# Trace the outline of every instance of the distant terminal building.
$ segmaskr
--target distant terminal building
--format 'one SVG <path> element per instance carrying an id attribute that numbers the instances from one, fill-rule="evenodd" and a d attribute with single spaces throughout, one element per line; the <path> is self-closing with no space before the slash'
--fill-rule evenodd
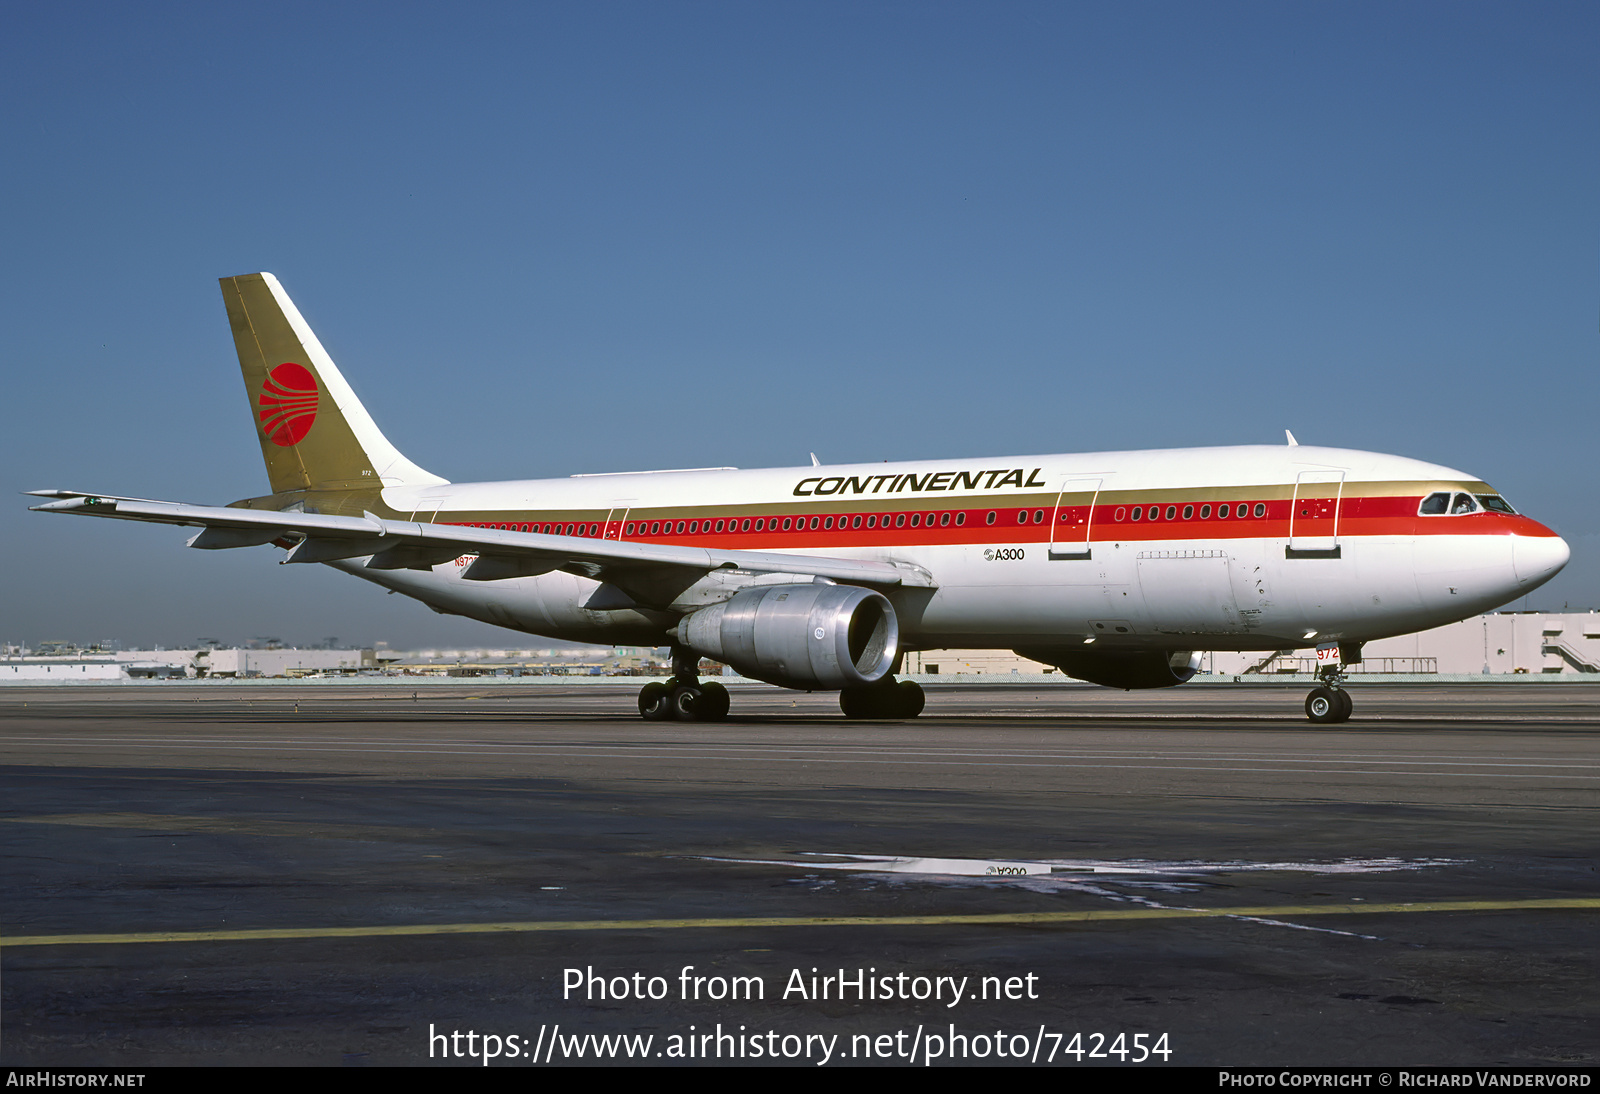
<path id="1" fill-rule="evenodd" d="M 82 649 L 63 643 L 49 643 L 49 650 L 29 651 L 10 645 L 0 655 L 0 681 L 21 680 L 46 683 L 75 680 L 105 680 L 300 677 L 318 674 L 348 674 L 379 667 L 371 649 L 224 648 L 202 647 L 188 649 L 114 650 L 97 647 Z"/>
<path id="2" fill-rule="evenodd" d="M 630 647 L 567 647 L 540 649 L 479 648 L 396 651 L 380 650 L 376 658 L 388 674 L 419 676 L 645 676 L 670 674 L 669 651 Z"/>
<path id="3" fill-rule="evenodd" d="M 1542 675 L 1600 674 L 1600 614 L 1594 611 L 1553 613 L 1508 611 L 1481 616 L 1415 634 L 1366 643 L 1361 664 L 1348 667 L 1351 673 L 1389 674 Z M 1312 674 L 1316 661 L 1307 649 L 1269 653 L 1207 655 L 1205 667 L 1218 674 Z"/>
<path id="4" fill-rule="evenodd" d="M 353 675 L 479 677 L 670 676 L 670 650 L 628 647 L 501 648 L 365 649 L 229 648 L 205 646 L 168 650 L 119 650 L 98 646 L 80 648 L 68 643 L 41 643 L 39 650 L 0 644 L 0 681 L 40 683 L 153 679 L 237 679 Z M 1600 674 L 1600 612 L 1582 612 L 1498 612 L 1412 635 L 1366 643 L 1361 664 L 1347 666 L 1352 675 L 1555 675 Z M 945 649 L 906 652 L 899 672 L 907 675 L 952 677 L 1058 675 L 1060 670 L 1001 649 Z M 1205 652 L 1199 671 L 1213 676 L 1311 676 L 1317 664 L 1309 648 L 1275 651 Z M 699 671 L 704 676 L 722 675 L 722 665 L 704 660 Z"/>
<path id="5" fill-rule="evenodd" d="M 1579 612 L 1497 612 L 1416 634 L 1366 643 L 1361 664 L 1347 667 L 1351 673 L 1376 674 L 1559 675 L 1600 673 L 1600 611 Z M 1055 674 L 1060 670 L 1003 650 L 947 649 L 906 653 L 902 671 L 908 674 L 953 676 Z M 1314 675 L 1316 659 L 1309 649 L 1279 651 L 1209 652 L 1202 657 L 1201 672 L 1217 675 Z"/>
<path id="6" fill-rule="evenodd" d="M 988 649 L 943 649 L 923 651 L 908 651 L 903 658 L 901 671 L 905 674 L 951 676 L 1056 674 L 1060 671 L 1053 667 L 1024 658 L 1008 650 Z"/>

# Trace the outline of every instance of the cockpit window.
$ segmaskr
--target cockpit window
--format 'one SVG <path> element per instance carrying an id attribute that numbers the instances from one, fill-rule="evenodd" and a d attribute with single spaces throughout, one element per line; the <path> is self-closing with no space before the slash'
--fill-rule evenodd
<path id="1" fill-rule="evenodd" d="M 1418 512 L 1422 515 L 1443 515 L 1449 510 L 1449 495 L 1446 491 L 1429 494 L 1422 502 Z"/>
<path id="2" fill-rule="evenodd" d="M 1516 511 L 1499 495 L 1492 494 L 1474 495 L 1485 510 L 1492 512 L 1515 515 Z"/>
<path id="3" fill-rule="evenodd" d="M 1462 515 L 1469 514 L 1479 511 L 1479 507 L 1471 495 L 1463 493 L 1456 493 L 1453 498 L 1450 510 L 1451 515 Z"/>

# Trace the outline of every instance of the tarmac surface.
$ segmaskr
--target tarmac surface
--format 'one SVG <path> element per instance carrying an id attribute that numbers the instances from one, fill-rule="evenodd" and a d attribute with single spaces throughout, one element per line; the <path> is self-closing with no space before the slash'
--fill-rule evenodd
<path id="1" fill-rule="evenodd" d="M 634 713 L 635 688 L 462 684 L 409 691 L 387 686 L 7 688 L 0 695 L 0 1063 L 12 1065 L 311 1064 L 480 1064 L 488 1045 L 499 1068 L 580 1062 L 861 1064 L 1256 1065 L 1595 1064 L 1600 1014 L 1600 686 L 1354 686 L 1354 719 L 1317 728 L 1302 719 L 1305 685 L 1125 693 L 1065 685 L 936 685 L 915 722 L 845 722 L 833 696 L 736 687 L 728 723 L 645 723 Z"/>

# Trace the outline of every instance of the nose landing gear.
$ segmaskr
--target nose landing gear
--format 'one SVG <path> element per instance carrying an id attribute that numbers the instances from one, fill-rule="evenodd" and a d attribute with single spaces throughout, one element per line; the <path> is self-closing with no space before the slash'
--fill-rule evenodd
<path id="1" fill-rule="evenodd" d="M 1311 690 L 1305 701 L 1306 716 L 1312 723 L 1323 724 L 1341 723 L 1349 719 L 1353 709 L 1353 702 L 1349 694 L 1343 687 L 1346 677 L 1338 663 L 1321 666 L 1318 672 L 1319 684 Z"/>

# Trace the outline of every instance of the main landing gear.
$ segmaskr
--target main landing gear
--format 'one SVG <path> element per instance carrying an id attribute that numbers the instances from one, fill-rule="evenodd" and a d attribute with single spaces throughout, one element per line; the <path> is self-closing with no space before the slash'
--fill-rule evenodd
<path id="1" fill-rule="evenodd" d="M 716 681 L 702 682 L 698 679 L 699 655 L 693 651 L 673 649 L 673 676 L 670 682 L 657 681 L 644 685 L 638 697 L 640 715 L 647 720 L 719 721 L 725 719 L 730 708 L 730 696 L 725 686 Z"/>
<path id="2" fill-rule="evenodd" d="M 891 674 L 875 684 L 843 689 L 840 694 L 840 707 L 846 717 L 852 719 L 908 719 L 917 717 L 925 707 L 925 696 L 922 687 L 912 680 L 896 681 Z"/>
<path id="3" fill-rule="evenodd" d="M 1353 707 L 1351 696 L 1343 688 L 1346 677 L 1336 664 L 1319 669 L 1319 685 L 1311 690 L 1305 701 L 1306 716 L 1312 723 L 1327 724 L 1344 722 L 1350 718 Z"/>

